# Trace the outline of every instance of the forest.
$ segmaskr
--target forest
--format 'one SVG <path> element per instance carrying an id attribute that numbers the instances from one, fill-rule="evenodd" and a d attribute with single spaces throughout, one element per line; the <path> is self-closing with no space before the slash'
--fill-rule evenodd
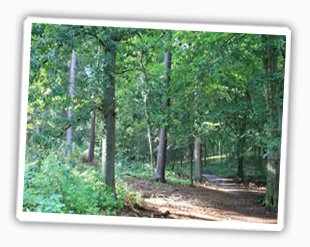
<path id="1" fill-rule="evenodd" d="M 31 44 L 27 115 L 26 148 L 23 200 L 23 212 L 32 212 L 135 217 L 181 219 L 214 220 L 218 221 L 231 220 L 276 224 L 279 192 L 279 183 L 286 40 L 285 35 L 277 35 L 153 29 L 124 27 L 68 25 L 33 23 L 31 33 Z"/>

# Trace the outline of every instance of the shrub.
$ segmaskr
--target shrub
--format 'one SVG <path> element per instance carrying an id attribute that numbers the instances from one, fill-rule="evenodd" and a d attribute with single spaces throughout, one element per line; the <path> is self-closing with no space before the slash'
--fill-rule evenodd
<path id="1" fill-rule="evenodd" d="M 48 155 L 43 161 L 30 163 L 26 164 L 24 186 L 24 196 L 23 207 L 24 211 L 58 213 L 83 214 L 96 215 L 100 214 L 111 215 L 115 215 L 118 211 L 124 207 L 124 201 L 126 196 L 131 197 L 130 192 L 125 190 L 124 185 L 118 184 L 116 189 L 118 196 L 116 200 L 110 190 L 104 183 L 99 172 L 93 167 L 82 165 L 72 165 L 64 159 L 60 159 L 54 155 Z"/>

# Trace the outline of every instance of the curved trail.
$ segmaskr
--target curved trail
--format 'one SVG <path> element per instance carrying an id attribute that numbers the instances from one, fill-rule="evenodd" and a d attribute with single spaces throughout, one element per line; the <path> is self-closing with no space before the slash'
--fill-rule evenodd
<path id="1" fill-rule="evenodd" d="M 226 178 L 204 173 L 202 183 L 195 184 L 195 187 L 187 187 L 179 185 L 165 184 L 158 184 L 156 181 L 144 180 L 137 178 L 128 178 L 126 181 L 127 185 L 134 191 L 140 192 L 144 199 L 143 204 L 138 206 L 141 214 L 137 213 L 133 215 L 124 213 L 125 216 L 158 217 L 184 219 L 194 219 L 224 221 L 236 221 L 275 224 L 277 221 L 277 214 L 268 210 L 258 203 L 263 197 L 265 192 L 265 188 L 252 185 L 246 187 L 242 184 L 235 182 L 233 178 Z"/>

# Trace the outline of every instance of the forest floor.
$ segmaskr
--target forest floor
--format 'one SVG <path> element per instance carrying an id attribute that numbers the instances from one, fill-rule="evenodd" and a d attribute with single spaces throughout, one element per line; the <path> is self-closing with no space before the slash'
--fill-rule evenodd
<path id="1" fill-rule="evenodd" d="M 273 224 L 277 224 L 277 213 L 264 207 L 261 203 L 266 190 L 264 186 L 250 182 L 246 184 L 238 182 L 233 178 L 220 177 L 204 173 L 202 183 L 195 183 L 194 187 L 170 184 L 162 184 L 155 181 L 129 177 L 125 180 L 128 187 L 133 191 L 140 193 L 144 199 L 142 203 L 134 205 L 128 204 L 120 214 L 123 216 L 182 219 L 193 219 L 217 221 L 236 221 L 260 223 Z"/>

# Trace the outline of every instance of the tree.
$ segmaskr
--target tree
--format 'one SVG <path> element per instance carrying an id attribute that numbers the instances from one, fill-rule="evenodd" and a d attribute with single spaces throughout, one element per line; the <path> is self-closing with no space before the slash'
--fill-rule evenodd
<path id="1" fill-rule="evenodd" d="M 107 63 L 105 67 L 104 74 L 105 80 L 106 78 L 104 89 L 103 103 L 102 107 L 103 111 L 101 112 L 103 120 L 104 126 L 103 125 L 104 132 L 102 138 L 102 168 L 104 180 L 107 185 L 111 188 L 115 195 L 115 127 L 116 115 L 115 108 L 116 110 L 115 93 L 115 69 L 116 61 L 117 45 L 118 39 L 111 33 L 107 36 L 108 43 L 105 47 L 105 52 Z"/>
<path id="2" fill-rule="evenodd" d="M 166 182 L 165 177 L 166 156 L 167 150 L 167 128 L 168 127 L 164 126 L 160 128 L 159 137 L 159 141 L 157 159 L 156 173 L 155 176 L 156 180 L 161 182 L 164 183 Z M 172 56 L 170 51 L 166 51 L 164 59 L 165 71 L 165 76 L 164 80 L 163 89 L 165 92 L 165 98 L 163 104 L 164 109 L 168 107 L 169 107 L 170 102 L 169 104 L 170 99 L 167 97 L 167 93 L 168 85 L 170 80 L 171 60 L 171 56 Z"/>
<path id="3" fill-rule="evenodd" d="M 104 54 L 101 61 L 102 65 L 102 87 L 103 91 L 101 96 L 101 103 L 99 107 L 102 118 L 103 125 L 102 144 L 102 172 L 105 183 L 111 188 L 113 194 L 116 196 L 115 189 L 115 166 L 116 144 L 116 77 L 118 73 L 117 55 L 122 41 L 125 41 L 137 33 L 134 29 L 110 28 L 111 27 L 103 28 L 98 28 L 93 27 L 89 28 L 85 28 L 83 31 L 84 34 L 94 38 L 100 45 Z"/>
<path id="4" fill-rule="evenodd" d="M 282 127 L 278 124 L 282 122 L 282 103 L 278 99 L 280 92 L 279 93 L 280 86 L 283 82 L 281 76 L 278 72 L 278 64 L 279 50 L 277 45 L 280 40 L 275 36 L 267 35 L 263 35 L 262 39 L 264 51 L 263 56 L 263 63 L 265 75 L 265 92 L 267 116 L 266 134 L 268 139 L 267 164 L 267 188 L 265 202 L 267 206 L 278 206 L 279 181 L 280 161 L 280 138 L 278 129 Z"/>
<path id="5" fill-rule="evenodd" d="M 71 61 L 70 68 L 70 81 L 68 94 L 71 101 L 74 96 L 74 90 L 76 78 L 75 79 L 76 71 L 76 55 L 74 51 L 72 51 Z M 67 154 L 68 158 L 70 156 L 72 152 L 73 138 L 73 127 L 71 123 L 71 126 L 67 129 L 66 134 L 66 139 L 68 146 L 68 150 Z M 67 116 L 69 121 L 71 120 L 73 115 L 72 102 L 71 103 L 70 101 L 71 105 L 67 111 Z"/>

